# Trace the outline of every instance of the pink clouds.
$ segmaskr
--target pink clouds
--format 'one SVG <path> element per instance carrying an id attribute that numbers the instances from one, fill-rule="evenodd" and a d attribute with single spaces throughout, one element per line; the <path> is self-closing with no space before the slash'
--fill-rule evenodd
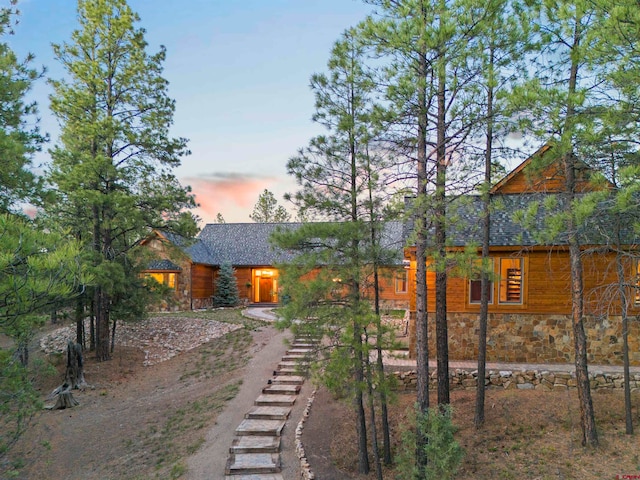
<path id="1" fill-rule="evenodd" d="M 282 194 L 275 192 L 271 185 L 278 183 L 277 179 L 264 177 L 262 178 L 249 176 L 229 174 L 220 174 L 215 176 L 198 178 L 192 177 L 182 179 L 182 183 L 191 185 L 193 192 L 200 207 L 194 210 L 195 214 L 201 217 L 203 223 L 211 223 L 215 221 L 217 213 L 221 213 L 226 221 L 230 223 L 241 222 L 251 222 L 249 215 L 253 212 L 253 208 L 257 201 L 259 196 L 265 188 L 271 190 L 282 205 Z"/>

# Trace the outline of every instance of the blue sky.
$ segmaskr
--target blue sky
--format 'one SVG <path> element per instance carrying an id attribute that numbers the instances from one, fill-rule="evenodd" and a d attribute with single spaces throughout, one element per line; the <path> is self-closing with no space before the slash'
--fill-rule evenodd
<path id="1" fill-rule="evenodd" d="M 177 101 L 173 135 L 188 138 L 192 155 L 184 158 L 181 167 L 175 171 L 182 183 L 191 185 L 202 207 L 196 212 L 205 223 L 213 220 L 220 211 L 228 222 L 247 222 L 259 195 L 266 187 L 283 203 L 282 194 L 295 189 L 295 184 L 286 174 L 286 161 L 322 129 L 310 121 L 314 108 L 314 98 L 309 86 L 310 75 L 325 70 L 331 47 L 345 29 L 365 18 L 372 7 L 356 0 L 151 0 L 129 0 L 129 4 L 141 17 L 140 26 L 146 29 L 150 52 L 156 52 L 161 44 L 167 47 L 164 77 L 170 81 L 169 95 Z M 51 44 L 68 41 L 76 25 L 76 2 L 72 0 L 21 0 L 17 6 L 22 12 L 15 34 L 5 39 L 21 58 L 29 52 L 36 56 L 33 66 L 46 66 L 48 78 L 60 78 L 65 74 L 54 60 Z M 59 132 L 56 121 L 50 114 L 48 96 L 51 92 L 45 81 L 38 81 L 30 96 L 39 103 L 42 130 L 49 133 L 53 145 Z M 48 156 L 45 151 L 36 158 L 36 163 L 46 162 Z"/>

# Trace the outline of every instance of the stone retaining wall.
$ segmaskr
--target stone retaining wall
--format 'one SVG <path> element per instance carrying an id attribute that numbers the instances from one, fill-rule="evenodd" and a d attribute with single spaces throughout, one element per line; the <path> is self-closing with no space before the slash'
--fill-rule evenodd
<path id="1" fill-rule="evenodd" d="M 508 389 L 520 389 L 524 390 L 531 389 L 547 391 L 556 390 L 563 390 L 576 387 L 575 372 L 560 372 L 525 370 L 519 371 L 496 371 L 490 370 L 485 377 L 485 385 L 489 387 Z M 624 385 L 623 375 L 597 372 L 589 373 L 591 389 L 622 389 Z M 476 389 L 477 371 L 470 372 L 457 369 L 449 372 L 451 389 Z M 417 381 L 417 371 L 401 372 L 397 371 L 390 374 L 397 378 L 397 391 L 410 391 L 416 389 Z M 630 384 L 632 392 L 640 391 L 640 374 L 632 374 Z M 430 376 L 430 383 L 436 384 L 436 374 L 434 369 Z"/>
<path id="2" fill-rule="evenodd" d="M 487 361 L 513 363 L 546 363 L 553 364 L 574 363 L 574 350 L 571 318 L 566 315 L 518 314 L 490 313 L 488 321 Z M 584 325 L 587 341 L 588 361 L 593 364 L 610 365 L 622 365 L 622 330 L 620 317 L 612 316 L 605 318 L 585 316 Z M 474 313 L 448 313 L 449 356 L 450 360 L 473 360 L 478 358 L 478 343 L 479 315 Z M 635 316 L 629 320 L 629 343 L 630 365 L 640 366 L 640 323 Z M 410 327 L 410 353 L 415 359 L 415 312 L 411 312 Z M 429 350 L 435 353 L 435 322 L 429 322 Z"/>

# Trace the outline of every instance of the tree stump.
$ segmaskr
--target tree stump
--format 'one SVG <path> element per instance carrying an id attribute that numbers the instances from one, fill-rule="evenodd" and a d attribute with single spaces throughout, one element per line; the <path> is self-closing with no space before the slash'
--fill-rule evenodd
<path id="1" fill-rule="evenodd" d="M 64 409 L 79 405 L 79 402 L 72 396 L 72 390 L 83 388 L 87 385 L 84 378 L 83 366 L 84 364 L 81 345 L 69 340 L 67 346 L 67 362 L 64 383 L 58 387 L 48 396 L 48 400 L 56 399 L 55 404 L 44 407 L 49 410 L 58 409 Z"/>

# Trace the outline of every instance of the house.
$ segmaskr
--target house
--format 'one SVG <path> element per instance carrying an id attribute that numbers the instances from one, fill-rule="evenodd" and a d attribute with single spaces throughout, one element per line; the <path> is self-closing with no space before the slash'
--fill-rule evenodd
<path id="1" fill-rule="evenodd" d="M 174 298 L 175 308 L 196 309 L 210 307 L 215 293 L 215 282 L 220 265 L 227 263 L 234 267 L 241 301 L 248 304 L 276 304 L 280 301 L 279 274 L 276 265 L 294 259 L 294 253 L 278 249 L 270 244 L 269 237 L 277 228 L 294 229 L 300 227 L 300 223 L 226 223 L 222 224 L 207 224 L 194 241 L 188 241 L 178 236 L 156 230 L 142 242 L 144 246 L 154 251 L 158 260 L 151 261 L 144 273 L 175 290 Z M 387 306 L 395 308 L 408 308 L 409 298 L 408 271 L 402 267 L 402 254 L 404 243 L 402 237 L 402 224 L 397 221 L 386 224 L 383 236 L 386 245 L 398 251 L 396 264 L 383 267 L 386 273 L 382 275 L 381 302 Z"/>
<path id="2" fill-rule="evenodd" d="M 545 155 L 551 147 L 545 146 L 525 161 L 494 186 L 491 192 L 494 209 L 491 214 L 490 255 L 493 264 L 494 280 L 491 286 L 488 326 L 487 361 L 546 363 L 572 363 L 574 350 L 571 319 L 570 263 L 566 238 L 557 238 L 547 244 L 536 238 L 535 232 L 543 225 L 545 217 L 561 208 L 564 200 L 560 194 L 563 181 L 561 170 L 554 163 L 533 175 L 532 162 L 536 155 Z M 589 361 L 604 364 L 622 364 L 622 338 L 620 303 L 615 296 L 617 280 L 614 252 L 604 246 L 611 244 L 612 227 L 610 217 L 598 216 L 578 232 L 583 249 L 584 292 Z M 448 276 L 447 304 L 449 343 L 449 357 L 452 361 L 477 359 L 480 300 L 480 280 L 457 275 L 453 270 Z M 465 196 L 450 206 L 460 220 L 448 233 L 451 251 L 460 250 L 469 245 L 477 245 L 480 258 L 482 199 L 478 196 Z M 635 316 L 640 315 L 640 296 L 636 292 L 630 302 L 628 313 L 632 318 L 629 335 L 630 357 L 632 365 L 640 365 L 640 323 Z M 415 355 L 415 247 L 408 247 L 404 253 L 410 264 L 410 355 Z M 435 272 L 427 271 L 427 309 L 429 316 L 435 311 Z M 639 269 L 637 260 L 631 255 L 624 260 L 625 274 L 632 284 L 637 283 Z M 626 252 L 633 254 L 639 243 L 630 224 L 622 230 Z M 578 172 L 578 190 L 584 192 L 592 189 L 588 180 L 591 172 L 585 167 Z M 429 350 L 435 352 L 435 321 L 429 321 Z M 533 228 L 527 228 L 513 220 L 516 212 L 528 217 Z"/>

